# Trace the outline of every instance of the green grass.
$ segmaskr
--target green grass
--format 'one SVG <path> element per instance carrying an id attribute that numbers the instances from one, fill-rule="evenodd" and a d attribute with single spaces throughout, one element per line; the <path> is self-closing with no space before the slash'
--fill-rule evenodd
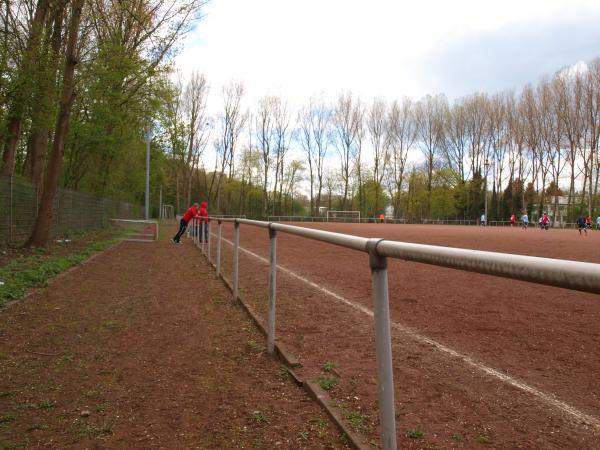
<path id="1" fill-rule="evenodd" d="M 408 437 L 414 439 L 420 439 L 424 437 L 424 433 L 418 430 L 414 429 L 407 429 L 405 435 Z"/>
<path id="2" fill-rule="evenodd" d="M 321 367 L 324 371 L 328 372 L 332 372 L 331 371 L 338 367 L 337 364 L 328 361 L 328 362 L 323 363 Z"/>
<path id="3" fill-rule="evenodd" d="M 335 386 L 336 386 L 338 382 L 336 379 L 330 378 L 319 378 L 315 380 L 318 385 L 323 389 L 326 390 L 330 390 Z"/>
<path id="4" fill-rule="evenodd" d="M 363 414 L 358 411 L 350 410 L 342 408 L 342 415 L 351 425 L 355 429 L 359 431 L 364 431 L 368 430 L 368 424 L 367 426 L 368 416 Z"/>
<path id="5" fill-rule="evenodd" d="M 56 405 L 56 402 L 51 400 L 46 400 L 44 401 L 43 401 L 34 406 L 37 409 L 47 409 L 51 408 Z"/>
<path id="6" fill-rule="evenodd" d="M 14 259 L 0 269 L 0 279 L 4 284 L 0 285 L 0 308 L 9 301 L 22 299 L 29 288 L 45 287 L 49 279 L 58 275 L 71 267 L 78 265 L 95 253 L 105 249 L 117 241 L 114 238 L 109 240 L 93 241 L 84 248 L 72 254 L 64 256 L 48 256 L 43 252 L 29 256 Z"/>

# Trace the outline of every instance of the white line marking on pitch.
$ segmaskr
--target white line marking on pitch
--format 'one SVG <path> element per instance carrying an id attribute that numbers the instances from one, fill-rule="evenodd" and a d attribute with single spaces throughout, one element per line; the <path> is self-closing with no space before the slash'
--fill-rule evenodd
<path id="1" fill-rule="evenodd" d="M 548 394 L 477 361 L 471 357 L 461 353 L 419 333 L 409 327 L 403 325 L 395 322 L 391 322 L 391 327 L 403 333 L 419 343 L 429 344 L 441 352 L 461 360 L 471 366 L 482 372 L 514 387 L 535 396 L 543 402 L 567 414 L 580 421 L 592 426 L 600 431 L 600 420 L 584 413 L 572 406 L 555 398 L 552 394 Z M 351 301 L 332 291 L 315 283 L 280 265 L 276 265 L 278 269 L 292 277 L 309 285 L 313 288 L 328 295 L 358 311 L 362 312 L 370 317 L 374 316 L 373 311 L 366 307 Z M 239 249 L 244 252 L 268 265 L 269 261 L 255 253 L 240 246 Z M 233 242 L 222 238 L 227 243 L 233 246 Z"/>

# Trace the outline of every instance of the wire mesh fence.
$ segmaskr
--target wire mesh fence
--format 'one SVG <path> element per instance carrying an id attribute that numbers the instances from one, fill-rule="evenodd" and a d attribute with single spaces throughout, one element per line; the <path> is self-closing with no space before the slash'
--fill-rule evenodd
<path id="1" fill-rule="evenodd" d="M 108 225 L 108 220 L 112 218 L 129 219 L 143 219 L 143 206 L 97 197 L 90 194 L 59 188 L 54 201 L 50 236 L 55 237 L 72 230 L 100 228 Z M 37 217 L 39 201 L 42 192 L 37 187 L 24 178 L 17 176 L 10 177 L 0 177 L 0 247 L 22 243 L 28 238 Z"/>

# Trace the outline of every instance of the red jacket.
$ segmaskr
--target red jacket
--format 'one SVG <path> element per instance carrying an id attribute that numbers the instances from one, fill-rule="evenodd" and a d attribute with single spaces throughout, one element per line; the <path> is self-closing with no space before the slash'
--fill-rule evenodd
<path id="1" fill-rule="evenodd" d="M 201 206 L 197 214 L 197 216 L 201 218 L 200 221 L 202 223 L 208 223 L 208 215 L 206 207 L 207 207 L 207 203 L 202 201 Z"/>
<path id="2" fill-rule="evenodd" d="M 198 210 L 196 206 L 191 206 L 186 212 L 182 218 L 187 224 L 191 219 L 193 217 L 196 215 Z"/>

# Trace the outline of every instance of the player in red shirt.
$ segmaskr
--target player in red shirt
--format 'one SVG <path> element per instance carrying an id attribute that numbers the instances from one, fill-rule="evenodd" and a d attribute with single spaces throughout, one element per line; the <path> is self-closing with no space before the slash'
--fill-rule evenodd
<path id="1" fill-rule="evenodd" d="M 179 244 L 181 237 L 185 231 L 189 222 L 193 217 L 197 215 L 198 209 L 198 203 L 194 203 L 186 212 L 183 216 L 180 221 L 180 228 L 177 234 L 172 238 L 172 242 Z"/>
<path id="2" fill-rule="evenodd" d="M 549 228 L 550 223 L 550 219 L 547 213 L 544 213 L 542 218 L 541 219 L 541 229 L 544 230 L 548 230 Z"/>
<path id="3" fill-rule="evenodd" d="M 204 235 L 204 241 L 208 242 L 208 221 L 207 204 L 206 202 L 202 202 L 198 211 L 196 217 L 200 218 L 200 238 L 201 242 Z"/>

